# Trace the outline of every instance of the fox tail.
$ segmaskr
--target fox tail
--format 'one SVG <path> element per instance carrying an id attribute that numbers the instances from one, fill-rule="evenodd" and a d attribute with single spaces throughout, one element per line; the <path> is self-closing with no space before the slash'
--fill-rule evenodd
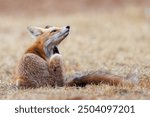
<path id="1" fill-rule="evenodd" d="M 72 86 L 83 87 L 89 84 L 94 84 L 96 85 L 101 84 L 116 85 L 114 86 L 121 85 L 128 85 L 132 86 L 138 84 L 139 80 L 139 73 L 137 68 L 135 69 L 129 73 L 126 77 L 123 77 L 118 75 L 114 75 L 106 71 L 99 71 L 101 70 L 96 71 L 92 71 L 76 73 L 74 75 L 70 76 L 69 75 L 66 81 L 66 84 L 64 85 L 68 86 Z"/>

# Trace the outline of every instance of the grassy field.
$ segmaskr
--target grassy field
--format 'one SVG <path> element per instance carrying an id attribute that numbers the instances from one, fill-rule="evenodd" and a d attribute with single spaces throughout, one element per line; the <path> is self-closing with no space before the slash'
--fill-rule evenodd
<path id="1" fill-rule="evenodd" d="M 26 16 L 8 15 L 0 14 L 0 23 L 1 21 L 0 30 L 0 99 L 150 99 L 150 12 L 145 12 L 143 8 L 136 6 L 129 6 L 127 7 L 121 8 L 111 11 L 93 12 L 93 11 L 82 13 L 84 12 L 80 12 L 76 13 L 67 15 L 54 15 Z M 71 32 L 69 36 L 62 42 L 59 48 L 64 59 L 66 72 L 66 76 L 79 72 L 89 70 L 107 70 L 114 74 L 125 76 L 133 69 L 138 68 L 140 81 L 139 84 L 134 87 L 116 86 L 112 86 L 101 84 L 97 85 L 89 85 L 83 88 L 69 87 L 55 87 L 57 88 L 46 87 L 34 89 L 30 89 L 18 90 L 11 87 L 11 80 L 13 72 L 18 61 L 28 46 L 32 44 L 36 40 L 32 40 L 26 29 L 28 25 L 44 26 L 49 24 L 50 25 L 58 26 L 71 25 Z"/>

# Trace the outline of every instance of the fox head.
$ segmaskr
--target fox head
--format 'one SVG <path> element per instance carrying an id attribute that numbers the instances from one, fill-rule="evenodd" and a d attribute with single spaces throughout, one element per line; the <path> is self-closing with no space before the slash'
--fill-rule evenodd
<path id="1" fill-rule="evenodd" d="M 70 26 L 59 27 L 47 26 L 44 28 L 33 26 L 28 26 L 27 28 L 30 33 L 32 37 L 34 37 L 37 41 L 39 43 L 43 46 L 43 49 L 45 53 L 48 58 L 54 53 L 53 51 L 55 50 L 62 40 L 64 40 L 68 35 L 70 30 Z"/>

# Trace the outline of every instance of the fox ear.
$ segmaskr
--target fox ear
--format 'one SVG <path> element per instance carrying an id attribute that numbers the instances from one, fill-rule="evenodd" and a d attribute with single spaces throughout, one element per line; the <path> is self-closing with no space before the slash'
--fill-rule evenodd
<path id="1" fill-rule="evenodd" d="M 30 33 L 33 38 L 36 38 L 42 34 L 43 32 L 42 28 L 33 26 L 28 26 L 27 29 Z"/>

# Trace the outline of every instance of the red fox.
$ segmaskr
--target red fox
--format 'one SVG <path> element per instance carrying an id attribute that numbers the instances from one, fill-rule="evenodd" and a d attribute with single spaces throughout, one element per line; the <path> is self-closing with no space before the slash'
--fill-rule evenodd
<path id="1" fill-rule="evenodd" d="M 137 71 L 136 71 L 128 76 L 127 75 L 128 79 L 123 78 L 123 77 L 111 74 L 107 72 L 100 71 L 96 71 L 85 73 L 83 73 L 80 75 L 75 74 L 67 80 L 65 80 L 64 71 L 64 67 L 62 57 L 60 53 L 59 54 L 58 46 L 68 35 L 70 31 L 70 26 L 66 26 L 59 28 L 60 27 L 47 26 L 44 28 L 34 26 L 30 26 L 26 28 L 36 40 L 29 48 L 27 48 L 21 59 L 18 63 L 16 67 L 15 72 L 13 79 L 13 84 L 19 88 L 34 88 L 46 86 L 84 86 L 88 84 L 94 84 L 105 83 L 111 85 L 133 85 L 137 83 L 138 82 L 138 78 Z"/>

